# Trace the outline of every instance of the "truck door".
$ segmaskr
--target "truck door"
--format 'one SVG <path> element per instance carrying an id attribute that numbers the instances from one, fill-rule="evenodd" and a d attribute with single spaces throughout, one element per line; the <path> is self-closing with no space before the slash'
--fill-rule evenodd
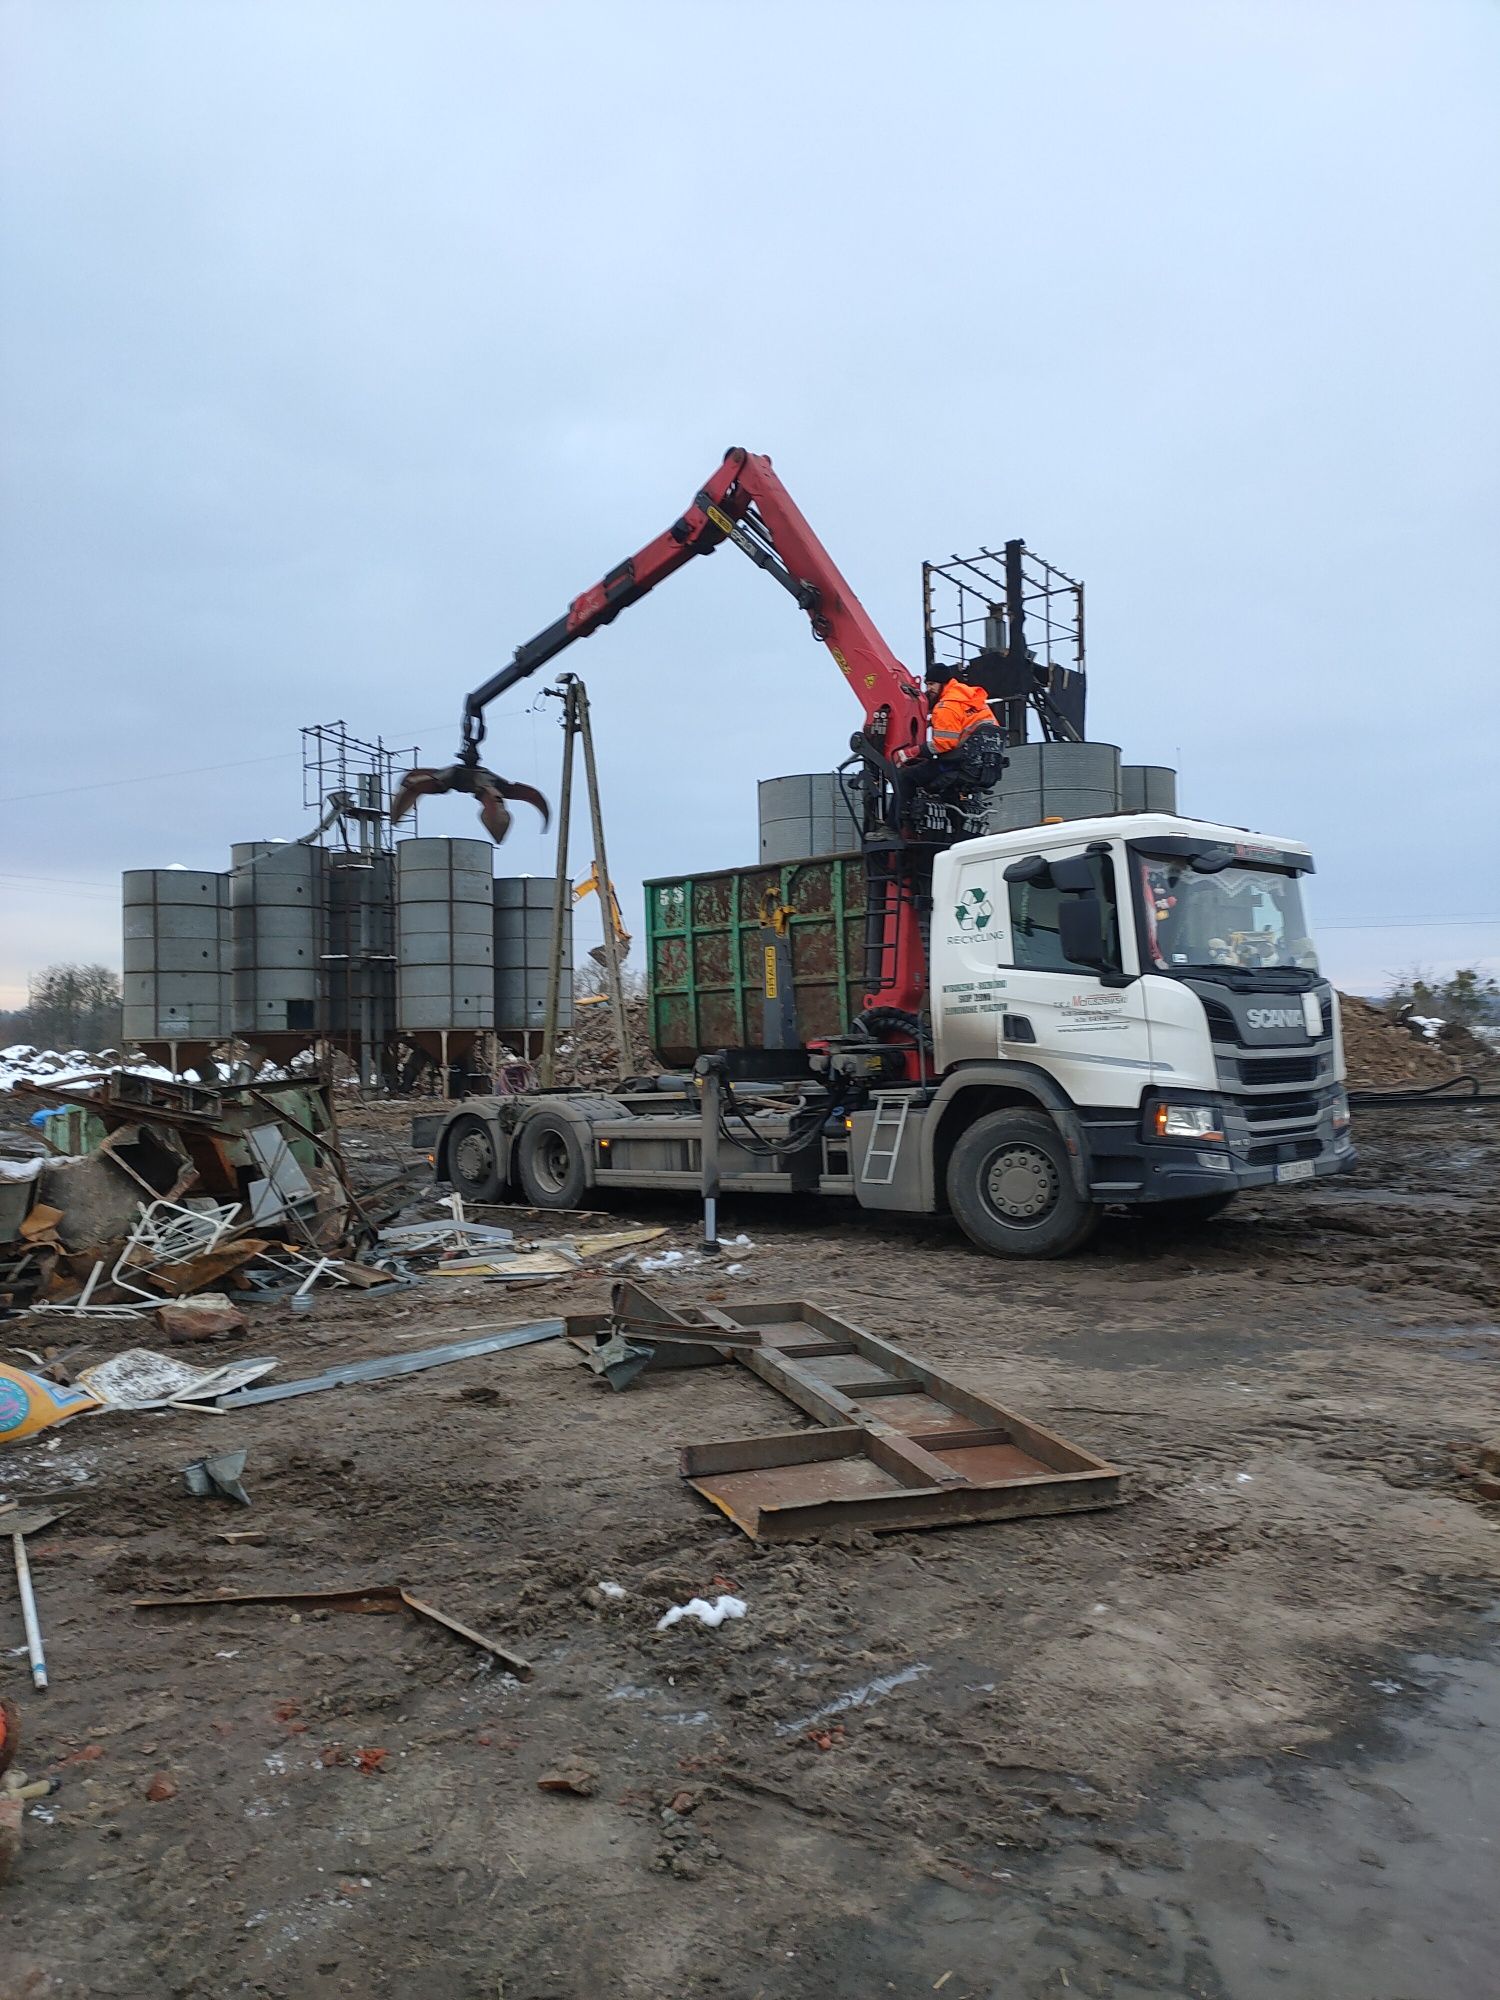
<path id="1" fill-rule="evenodd" d="M 952 876 L 946 897 L 936 883 L 931 926 L 932 1006 L 936 1035 L 936 1057 L 940 1071 L 964 1061 L 991 1060 L 999 1053 L 1009 980 L 1003 964 L 1007 953 L 1003 861 L 994 857 L 963 861 Z"/>
<path id="2" fill-rule="evenodd" d="M 1134 1107 L 1151 1070 L 1143 984 L 1138 978 L 1123 986 L 1105 985 L 1094 971 L 1070 963 L 1062 954 L 1058 912 L 1065 895 L 1049 880 L 1005 882 L 1002 868 L 997 905 L 1003 918 L 1002 974 L 1006 982 L 999 1051 L 1006 1057 L 1033 1062 L 1053 1075 L 1077 1105 L 1104 1108 Z M 1118 857 L 1112 852 L 1088 855 L 1124 971 L 1136 970 L 1134 927 L 1128 921 L 1128 885 L 1117 875 Z M 1084 849 L 1047 851 L 1053 860 Z"/>

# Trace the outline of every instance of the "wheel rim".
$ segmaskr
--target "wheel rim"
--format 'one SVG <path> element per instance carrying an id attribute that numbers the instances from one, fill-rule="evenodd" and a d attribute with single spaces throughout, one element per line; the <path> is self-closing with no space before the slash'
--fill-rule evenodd
<path id="1" fill-rule="evenodd" d="M 454 1164 L 461 1175 L 472 1184 L 483 1183 L 493 1170 L 494 1158 L 487 1136 L 481 1131 L 470 1130 L 461 1137 L 454 1149 Z"/>
<path id="2" fill-rule="evenodd" d="M 534 1154 L 533 1170 L 538 1183 L 550 1193 L 559 1193 L 566 1184 L 571 1166 L 571 1157 L 566 1139 L 560 1134 L 549 1131 L 542 1136 Z"/>
<path id="3" fill-rule="evenodd" d="M 1019 1143 L 1004 1146 L 990 1158 L 983 1182 L 987 1204 L 1000 1220 L 1009 1223 L 1034 1224 L 1046 1218 L 1056 1206 L 1061 1192 L 1061 1179 L 1056 1165 L 1041 1148 Z"/>

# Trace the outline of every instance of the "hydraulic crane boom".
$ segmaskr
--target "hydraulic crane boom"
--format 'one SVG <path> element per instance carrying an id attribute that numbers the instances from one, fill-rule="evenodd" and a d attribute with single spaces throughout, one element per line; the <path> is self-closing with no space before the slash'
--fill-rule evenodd
<path id="1" fill-rule="evenodd" d="M 892 652 L 776 474 L 768 457 L 732 448 L 677 522 L 572 601 L 565 615 L 517 649 L 511 661 L 465 699 L 458 761 L 446 770 L 422 769 L 407 773 L 392 805 L 392 817 L 399 820 L 421 794 L 458 790 L 478 796 L 484 825 L 499 841 L 511 823 L 504 800 L 524 797 L 546 815 L 546 802 L 533 788 L 502 780 L 479 763 L 487 707 L 501 694 L 610 621 L 690 561 L 730 541 L 785 588 L 808 617 L 814 638 L 825 645 L 862 706 L 864 725 L 855 742 L 879 788 L 924 746 L 928 717 L 923 685 Z M 888 833 L 876 849 L 867 841 L 869 966 L 863 1032 L 883 1040 L 902 1040 L 912 1074 L 921 1070 L 919 1018 L 926 1004 L 926 956 L 920 929 L 931 857 L 911 854 L 899 834 Z M 867 827 L 879 816 L 867 805 Z"/>
<path id="2" fill-rule="evenodd" d="M 900 764 L 923 744 L 927 714 L 921 683 L 897 660 L 776 474 L 769 457 L 734 448 L 672 526 L 573 600 L 564 616 L 517 649 L 511 662 L 466 698 L 461 759 L 472 762 L 485 733 L 483 710 L 510 687 L 548 663 L 570 644 L 595 632 L 698 555 L 710 553 L 727 539 L 782 584 L 809 617 L 814 638 L 825 644 L 864 708 L 867 733 L 889 761 Z"/>

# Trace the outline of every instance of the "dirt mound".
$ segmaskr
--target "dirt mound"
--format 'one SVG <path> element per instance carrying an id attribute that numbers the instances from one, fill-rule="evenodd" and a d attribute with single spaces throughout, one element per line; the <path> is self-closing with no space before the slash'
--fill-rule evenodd
<path id="1" fill-rule="evenodd" d="M 1370 1002 L 1356 995 L 1339 995 L 1348 1080 L 1352 1087 L 1380 1088 L 1438 1083 L 1454 1075 L 1466 1061 L 1447 1052 L 1448 1043 L 1428 1042 Z"/>

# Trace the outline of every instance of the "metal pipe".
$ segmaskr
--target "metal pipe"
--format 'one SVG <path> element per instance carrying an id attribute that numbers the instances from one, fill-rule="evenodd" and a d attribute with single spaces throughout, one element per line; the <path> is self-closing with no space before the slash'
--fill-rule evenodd
<path id="1" fill-rule="evenodd" d="M 703 1229 L 702 1248 L 708 1252 L 718 1252 L 717 1219 L 721 1180 L 720 1167 L 720 1132 L 723 1113 L 721 1079 L 717 1063 L 710 1058 L 700 1058 L 697 1066 L 702 1102 L 702 1117 L 700 1147 L 701 1182 L 703 1202 Z"/>
<path id="2" fill-rule="evenodd" d="M 14 1559 L 32 1677 L 37 1690 L 45 1690 L 48 1686 L 48 1677 L 41 1633 L 23 1533 L 17 1532 L 12 1535 Z"/>

